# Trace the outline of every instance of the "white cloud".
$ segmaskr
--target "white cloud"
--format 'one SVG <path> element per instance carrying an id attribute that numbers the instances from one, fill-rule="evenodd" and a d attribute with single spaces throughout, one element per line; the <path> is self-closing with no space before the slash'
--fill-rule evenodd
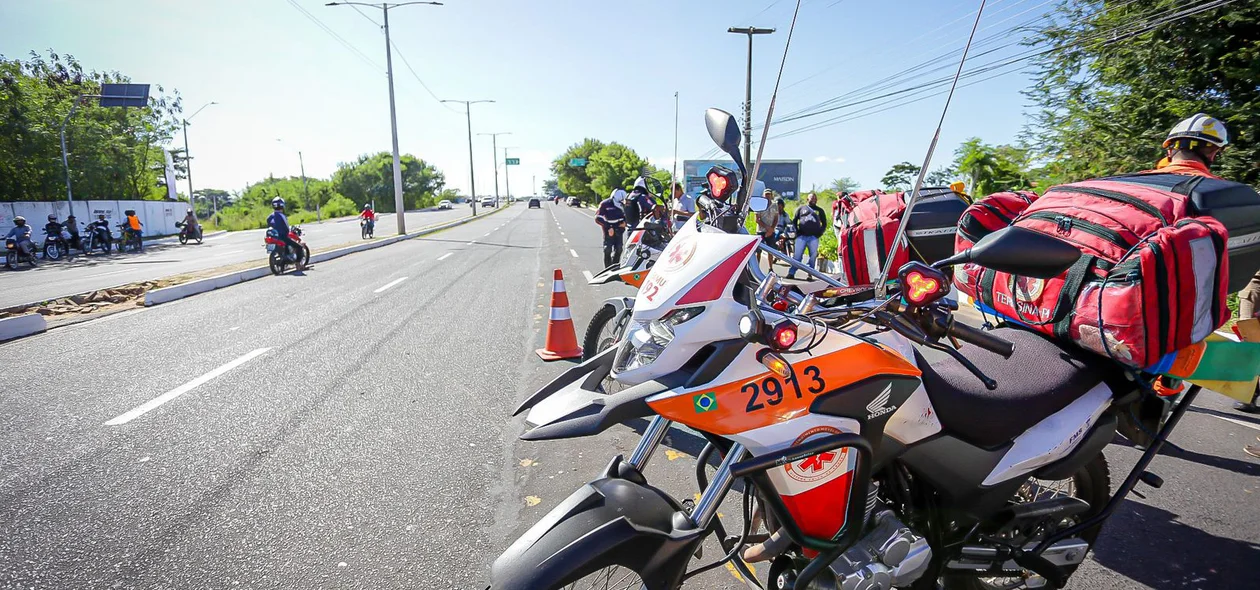
<path id="1" fill-rule="evenodd" d="M 814 162 L 818 163 L 822 163 L 827 162 L 830 160 L 827 156 L 818 156 L 814 158 Z"/>
<path id="2" fill-rule="evenodd" d="M 833 158 L 823 155 L 814 158 L 813 161 L 816 163 L 825 163 L 829 162 L 840 163 L 844 163 L 846 160 L 842 157 L 835 157 Z"/>

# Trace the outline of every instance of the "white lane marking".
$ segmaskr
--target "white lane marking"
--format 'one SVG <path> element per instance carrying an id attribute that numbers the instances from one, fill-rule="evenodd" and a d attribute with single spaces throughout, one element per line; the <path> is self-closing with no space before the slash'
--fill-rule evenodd
<path id="1" fill-rule="evenodd" d="M 569 240 L 567 238 L 563 238 L 563 239 L 565 243 L 569 243 Z"/>
<path id="2" fill-rule="evenodd" d="M 374 289 L 374 293 L 380 293 L 408 279 L 408 277 L 402 277 L 390 282 L 375 290 Z"/>
<path id="3" fill-rule="evenodd" d="M 1204 414 L 1216 418 L 1241 426 L 1257 430 L 1260 430 L 1260 426 L 1226 417 L 1219 416 L 1212 414 Z"/>
<path id="4" fill-rule="evenodd" d="M 206 383 L 251 360 L 269 351 L 270 347 L 254 350 L 230 362 L 155 398 L 125 413 L 106 422 L 105 426 L 115 426 L 125 424 L 195 388 Z"/>
<path id="5" fill-rule="evenodd" d="M 566 234 L 562 231 L 560 231 L 560 234 L 563 236 Z"/>
<path id="6" fill-rule="evenodd" d="M 589 270 L 583 270 L 582 272 L 588 283 L 592 281 L 593 281 L 593 276 L 590 272 Z"/>
<path id="7" fill-rule="evenodd" d="M 477 240 L 471 240 L 469 243 L 469 245 L 473 245 L 477 244 Z"/>
<path id="8" fill-rule="evenodd" d="M 439 261 L 443 260 L 449 257 L 453 254 L 452 252 L 448 252 L 437 259 Z"/>
<path id="9" fill-rule="evenodd" d="M 575 250 L 571 249 L 570 251 L 571 255 L 575 258 L 577 258 L 579 257 Z"/>
<path id="10" fill-rule="evenodd" d="M 487 232 L 487 233 L 483 235 L 483 237 L 487 237 L 491 235 L 492 232 Z"/>
<path id="11" fill-rule="evenodd" d="M 241 327 L 237 326 L 235 327 L 233 327 L 229 328 L 229 331 L 235 331 L 239 329 Z"/>

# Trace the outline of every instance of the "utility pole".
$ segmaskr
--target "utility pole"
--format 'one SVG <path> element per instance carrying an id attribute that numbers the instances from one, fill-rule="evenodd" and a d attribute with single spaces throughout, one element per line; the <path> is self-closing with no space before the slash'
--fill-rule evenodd
<path id="1" fill-rule="evenodd" d="M 405 235 L 405 205 L 403 200 L 401 167 L 399 150 L 394 86 L 392 72 L 392 55 L 389 31 L 388 12 L 390 8 L 395 8 L 411 5 L 431 5 L 442 6 L 442 2 L 426 1 L 417 1 L 393 4 L 385 3 L 378 4 L 354 2 L 328 2 L 327 6 L 349 5 L 354 6 L 363 6 L 382 9 L 383 15 L 383 27 L 386 44 L 387 77 L 391 119 L 393 179 L 398 235 Z"/>
<path id="2" fill-rule="evenodd" d="M 499 132 L 497 133 L 479 133 L 476 135 L 487 135 L 492 137 L 492 163 L 494 164 L 495 194 L 496 203 L 498 202 L 499 196 L 498 174 L 497 173 L 499 165 L 498 166 L 497 136 L 502 135 L 508 135 L 512 132 Z"/>
<path id="3" fill-rule="evenodd" d="M 776 31 L 772 28 L 759 28 L 750 26 L 741 28 L 737 27 L 728 28 L 729 33 L 745 34 L 748 38 L 748 51 L 745 106 L 744 127 L 745 143 L 744 156 L 745 164 L 751 167 L 751 143 L 752 133 L 751 126 L 752 106 L 751 102 L 752 92 L 753 37 L 755 35 L 770 34 Z"/>
<path id="4" fill-rule="evenodd" d="M 185 154 L 184 152 L 189 193 L 189 204 L 193 211 L 195 217 L 196 213 L 195 201 L 193 193 L 193 186 L 191 168 L 191 158 L 187 132 L 188 122 L 203 110 L 209 106 L 218 104 L 217 102 L 211 101 L 200 108 L 190 116 L 182 120 L 183 132 L 185 143 Z"/>
<path id="5" fill-rule="evenodd" d="M 299 158 L 300 168 L 303 185 L 304 196 L 306 203 L 310 202 L 307 180 L 304 170 L 304 162 L 302 152 L 283 142 L 281 139 L 277 138 L 276 141 L 282 145 L 296 151 Z M 319 201 L 316 200 L 317 221 L 322 221 L 322 215 Z"/>
<path id="6" fill-rule="evenodd" d="M 510 147 L 505 147 L 503 152 L 504 156 L 505 186 L 506 199 L 510 202 L 511 198 L 510 187 L 510 178 L 509 169 L 506 163 L 508 153 L 507 152 L 508 149 L 513 149 Z M 496 197 L 496 203 L 498 200 Z"/>
<path id="7" fill-rule="evenodd" d="M 466 110 L 468 135 L 470 168 L 470 191 L 472 202 L 473 216 L 476 216 L 476 202 L 475 179 L 472 138 L 471 123 L 471 104 L 482 103 L 492 103 L 496 101 L 492 100 L 474 100 L 470 101 L 464 100 L 442 100 L 443 103 L 453 102 L 465 104 Z"/>

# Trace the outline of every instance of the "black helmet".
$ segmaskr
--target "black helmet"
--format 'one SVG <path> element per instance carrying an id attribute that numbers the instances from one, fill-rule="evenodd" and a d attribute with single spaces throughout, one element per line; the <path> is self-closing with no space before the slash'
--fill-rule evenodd
<path id="1" fill-rule="evenodd" d="M 49 214 L 47 218 L 50 222 L 56 221 L 57 218 L 56 214 Z"/>

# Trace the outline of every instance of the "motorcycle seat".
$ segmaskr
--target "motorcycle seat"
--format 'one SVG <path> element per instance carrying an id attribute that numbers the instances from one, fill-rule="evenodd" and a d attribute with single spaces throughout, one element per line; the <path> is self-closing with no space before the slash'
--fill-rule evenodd
<path id="1" fill-rule="evenodd" d="M 1062 346 L 1034 332 L 1016 328 L 998 328 L 993 334 L 1015 343 L 1014 353 L 1009 360 L 974 346 L 965 347 L 969 359 L 982 371 L 998 383 L 997 389 L 990 391 L 973 374 L 953 360 L 947 358 L 930 365 L 916 349 L 915 357 L 923 374 L 923 383 L 944 430 L 970 443 L 987 448 L 998 447 L 1012 440 L 1043 419 L 1062 409 L 1105 380 L 1117 395 L 1131 389 L 1119 365 L 1095 354 L 1070 346 Z"/>

